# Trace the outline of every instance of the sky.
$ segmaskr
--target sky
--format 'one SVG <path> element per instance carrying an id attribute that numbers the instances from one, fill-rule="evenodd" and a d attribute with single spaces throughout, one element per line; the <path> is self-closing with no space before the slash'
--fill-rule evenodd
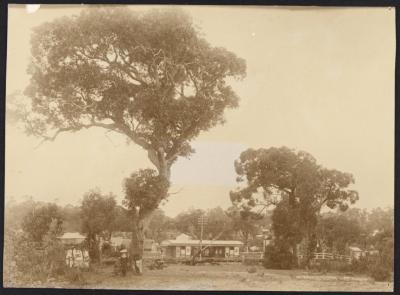
<path id="1" fill-rule="evenodd" d="M 309 152 L 324 166 L 353 174 L 356 182 L 353 187 L 361 195 L 356 207 L 367 208 L 394 206 L 394 80 L 395 58 L 395 10 L 391 8 L 248 7 L 184 6 L 212 46 L 223 46 L 247 61 L 247 77 L 242 81 L 230 83 L 241 99 L 239 108 L 226 112 L 226 123 L 202 134 L 192 143 L 197 152 L 188 159 L 180 158 L 172 169 L 172 183 L 170 199 L 160 207 L 171 217 L 191 207 L 205 209 L 220 206 L 225 209 L 230 206 L 229 191 L 236 187 L 233 163 L 246 148 L 288 147 Z M 84 193 L 96 187 L 106 193 L 113 192 L 119 201 L 123 199 L 122 180 L 137 169 L 152 167 L 144 150 L 133 144 L 128 144 L 123 135 L 108 133 L 101 129 L 84 130 L 77 133 L 60 135 L 56 141 L 38 145 L 40 139 L 28 137 L 16 125 L 6 124 L 6 151 L 5 200 L 23 200 L 27 195 L 39 200 L 78 205 Z M 30 82 L 26 71 L 30 58 L 30 35 L 33 27 L 61 16 L 77 14 L 83 6 L 50 5 L 37 7 L 21 5 L 10 5 L 8 19 L 7 94 L 23 90 Z M 132 6 L 131 9 L 146 10 L 150 6 Z"/>

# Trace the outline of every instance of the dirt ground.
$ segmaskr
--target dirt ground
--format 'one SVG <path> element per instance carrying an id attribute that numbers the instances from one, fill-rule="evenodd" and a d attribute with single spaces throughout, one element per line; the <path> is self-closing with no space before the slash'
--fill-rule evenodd
<path id="1" fill-rule="evenodd" d="M 298 270 L 270 270 L 266 269 L 261 266 L 256 266 L 256 272 L 250 273 L 247 271 L 253 266 L 246 266 L 239 263 L 229 263 L 231 264 L 209 265 L 199 265 L 193 266 L 177 264 L 172 264 L 162 270 L 151 270 L 145 269 L 145 273 L 141 276 L 137 276 L 130 272 L 124 277 L 112 275 L 112 267 L 97 268 L 94 272 L 85 273 L 86 284 L 82 286 L 67 284 L 57 287 L 68 288 L 127 289 L 155 290 L 159 289 L 170 290 L 256 290 L 279 291 L 389 291 L 393 291 L 393 283 L 375 282 L 371 278 L 360 276 L 352 276 L 336 274 L 319 274 Z"/>

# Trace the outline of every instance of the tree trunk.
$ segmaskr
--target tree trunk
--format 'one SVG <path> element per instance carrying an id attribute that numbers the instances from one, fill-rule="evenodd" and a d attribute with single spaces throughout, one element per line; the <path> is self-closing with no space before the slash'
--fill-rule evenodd
<path id="1" fill-rule="evenodd" d="M 298 266 L 298 257 L 297 244 L 295 241 L 292 245 L 292 254 L 293 260 L 292 267 L 293 265 L 296 269 Z"/>
<path id="2" fill-rule="evenodd" d="M 137 274 L 142 274 L 143 270 L 142 269 L 142 263 L 144 247 L 144 234 L 143 221 L 139 216 L 135 216 L 133 222 L 132 237 L 130 251 L 131 256 L 133 263 L 133 267 Z"/>
<path id="3" fill-rule="evenodd" d="M 143 262 L 144 240 L 145 239 L 144 232 L 144 217 L 141 213 L 139 208 L 134 215 L 133 224 L 131 245 L 130 249 L 131 257 L 133 260 L 133 266 L 137 274 L 142 274 L 143 270 L 142 268 Z M 155 166 L 160 176 L 164 177 L 168 182 L 170 179 L 170 172 L 171 164 L 166 160 L 164 151 L 161 147 L 159 150 L 148 150 L 148 156 L 150 160 Z M 159 199 L 161 200 L 165 198 L 169 190 L 163 192 Z"/>
<path id="4" fill-rule="evenodd" d="M 244 232 L 244 248 L 247 253 L 249 251 L 248 246 L 249 234 L 248 232 Z"/>
<path id="5" fill-rule="evenodd" d="M 313 229 L 309 225 L 308 227 L 306 239 L 307 243 L 305 244 L 307 245 L 306 250 L 306 255 L 305 266 L 308 267 L 313 257 L 313 253 L 316 247 L 316 238 L 313 234 Z"/>

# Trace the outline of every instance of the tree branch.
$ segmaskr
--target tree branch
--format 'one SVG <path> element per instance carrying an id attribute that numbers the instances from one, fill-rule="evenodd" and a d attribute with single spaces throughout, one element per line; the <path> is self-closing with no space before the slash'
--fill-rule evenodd
<path id="1" fill-rule="evenodd" d="M 43 139 L 35 148 L 36 149 L 42 144 L 47 141 L 53 141 L 57 138 L 59 134 L 70 131 L 74 132 L 78 131 L 82 129 L 88 129 L 92 127 L 99 127 L 107 129 L 123 134 L 126 134 L 123 132 L 118 130 L 117 124 L 113 123 L 109 124 L 96 122 L 92 122 L 91 124 L 83 124 L 76 126 L 72 126 L 68 127 L 60 128 L 51 136 L 40 135 L 44 138 Z"/>

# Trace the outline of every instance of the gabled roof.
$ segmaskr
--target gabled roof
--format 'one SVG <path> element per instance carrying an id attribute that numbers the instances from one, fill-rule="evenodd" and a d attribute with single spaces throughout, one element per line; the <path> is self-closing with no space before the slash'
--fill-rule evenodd
<path id="1" fill-rule="evenodd" d="M 85 239 L 86 237 L 77 232 L 69 232 L 65 233 L 60 237 L 58 238 L 61 239 Z"/>

